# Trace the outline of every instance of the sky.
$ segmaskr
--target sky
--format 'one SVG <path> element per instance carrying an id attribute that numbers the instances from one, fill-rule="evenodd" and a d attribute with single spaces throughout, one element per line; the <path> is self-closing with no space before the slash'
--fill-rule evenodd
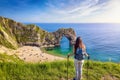
<path id="1" fill-rule="evenodd" d="M 19 22 L 25 22 L 42 23 L 120 23 L 120 0 L 0 0 L 0 16 L 2 16 L 13 19 Z"/>

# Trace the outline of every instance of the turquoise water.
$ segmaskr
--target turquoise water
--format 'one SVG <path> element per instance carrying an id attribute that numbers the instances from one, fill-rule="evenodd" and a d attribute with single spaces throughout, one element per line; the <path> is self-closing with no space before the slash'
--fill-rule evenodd
<path id="1" fill-rule="evenodd" d="M 84 24 L 86 23 L 82 24 L 78 24 L 66 23 L 67 24 L 63 23 L 35 23 L 43 29 L 49 31 L 49 32 L 53 32 L 60 28 L 70 28 L 70 27 L 74 29 L 77 35 L 77 36 L 81 36 L 83 40 L 83 41 L 86 45 L 87 49 L 87 51 L 90 55 L 92 60 L 101 61 L 107 61 L 120 62 L 120 24 Z M 61 40 L 61 44 L 60 47 L 56 47 L 52 50 L 48 52 L 64 55 L 68 55 L 67 54 L 72 52 L 72 46 L 69 45 L 69 40 L 68 42 L 67 38 L 63 37 Z"/>

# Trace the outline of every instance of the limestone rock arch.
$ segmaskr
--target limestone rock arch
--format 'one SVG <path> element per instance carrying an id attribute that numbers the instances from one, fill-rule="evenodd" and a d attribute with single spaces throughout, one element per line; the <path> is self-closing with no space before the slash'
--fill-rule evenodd
<path id="1" fill-rule="evenodd" d="M 75 41 L 76 37 L 76 33 L 75 33 L 74 29 L 70 28 L 64 29 L 66 28 L 60 28 L 62 29 L 58 29 L 55 33 L 54 31 L 53 34 L 55 38 L 55 46 L 59 46 L 60 44 L 60 42 L 63 36 L 65 36 L 69 41 L 71 45 L 73 45 Z"/>

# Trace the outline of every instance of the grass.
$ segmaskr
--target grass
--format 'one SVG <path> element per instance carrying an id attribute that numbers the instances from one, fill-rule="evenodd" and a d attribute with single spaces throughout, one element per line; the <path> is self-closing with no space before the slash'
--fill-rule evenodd
<path id="1" fill-rule="evenodd" d="M 49 62 L 39 63 L 26 63 L 18 59 L 18 61 L 16 60 L 17 62 L 14 61 L 14 59 L 16 59 L 11 56 L 2 55 L 0 58 L 9 59 L 13 60 L 12 62 L 4 61 L 5 62 L 0 62 L 0 80 L 60 80 L 64 79 L 66 80 L 67 78 L 67 65 L 66 60 L 60 61 Z M 105 62 L 89 61 L 89 69 L 88 66 L 87 61 L 85 61 L 85 63 L 83 67 L 83 80 L 87 80 L 87 70 L 89 71 L 88 73 L 89 75 L 88 80 L 120 80 L 120 65 L 119 63 Z M 72 79 L 75 75 L 74 64 L 73 60 L 70 60 L 68 66 L 69 64 L 69 79 Z M 115 79 L 110 79 L 113 78 Z M 104 78 L 106 79 L 103 79 Z"/>
<path id="2" fill-rule="evenodd" d="M 0 53 L 0 62 L 5 63 L 11 62 L 14 63 L 23 63 L 25 62 L 21 60 L 21 58 L 20 60 L 18 56 L 14 54 L 15 55 L 8 55 L 5 53 Z"/>
<path id="3" fill-rule="evenodd" d="M 14 35 L 11 35 L 8 29 L 4 29 L 6 28 L 2 26 L 0 22 L 0 44 L 3 45 L 8 48 L 15 49 L 17 48 L 17 45 L 15 37 L 12 36 Z"/>

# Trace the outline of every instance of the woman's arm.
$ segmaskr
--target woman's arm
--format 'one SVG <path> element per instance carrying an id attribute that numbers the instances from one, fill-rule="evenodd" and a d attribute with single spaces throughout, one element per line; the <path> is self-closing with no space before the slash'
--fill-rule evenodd
<path id="1" fill-rule="evenodd" d="M 83 49 L 83 54 L 88 57 L 89 56 L 86 51 L 86 49 Z"/>
<path id="2" fill-rule="evenodd" d="M 89 56 L 86 51 L 86 47 L 83 43 L 83 54 L 88 57 Z"/>

